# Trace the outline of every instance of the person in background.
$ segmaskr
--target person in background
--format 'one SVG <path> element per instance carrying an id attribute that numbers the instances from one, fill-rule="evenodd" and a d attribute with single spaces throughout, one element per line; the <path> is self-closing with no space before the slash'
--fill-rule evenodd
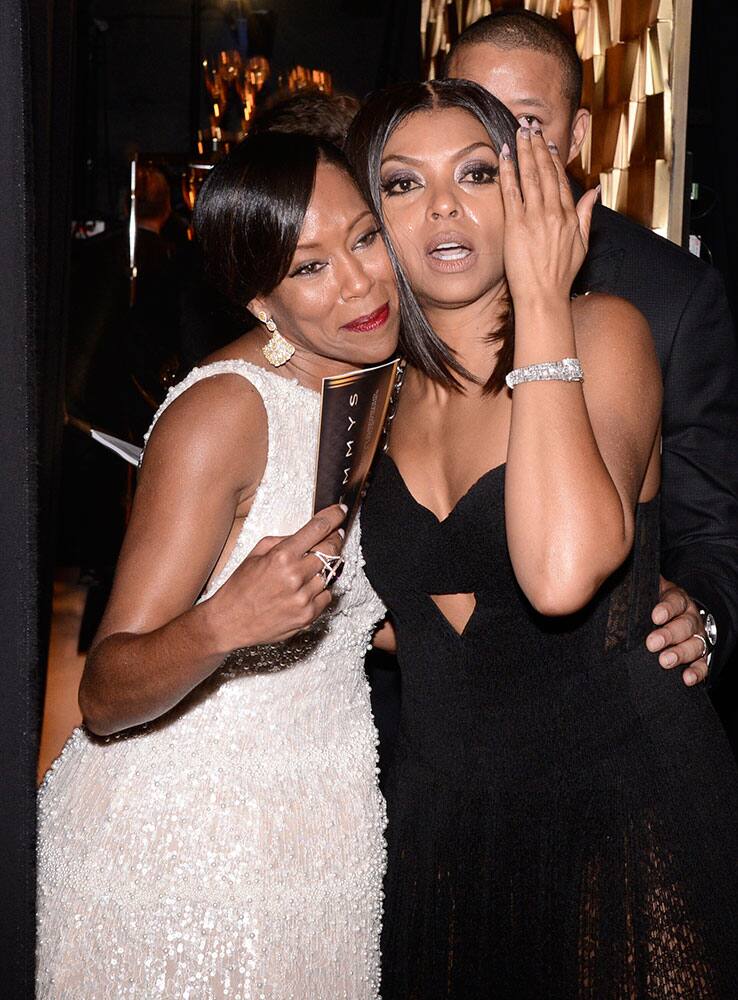
<path id="1" fill-rule="evenodd" d="M 605 292 L 625 298 L 639 309 L 650 326 L 664 382 L 660 599 L 651 616 L 655 627 L 645 642 L 665 669 L 681 668 L 687 686 L 706 680 L 713 694 L 738 637 L 738 366 L 735 333 L 722 280 L 713 267 L 626 217 L 597 204 L 594 210 L 588 253 L 574 286 L 577 293 Z M 577 158 L 589 126 L 589 112 L 581 106 L 582 67 L 572 42 L 552 19 L 523 10 L 494 12 L 469 26 L 452 46 L 446 62 L 445 76 L 475 81 L 503 102 L 522 125 L 541 129 L 546 139 L 556 144 L 566 165 Z"/>
<path id="2" fill-rule="evenodd" d="M 359 107 L 359 100 L 348 94 L 327 94 L 317 89 L 311 88 L 286 97 L 278 98 L 256 115 L 250 129 L 252 135 L 268 132 L 293 133 L 297 132 L 321 138 L 341 147 L 351 123 Z"/>
<path id="3" fill-rule="evenodd" d="M 179 297 L 181 284 L 175 244 L 165 236 L 166 231 L 177 233 L 176 218 L 172 211 L 169 183 L 163 172 L 155 166 L 146 165 L 136 168 L 136 241 L 135 254 L 137 274 L 128 320 L 125 346 L 128 376 L 125 395 L 129 436 L 136 444 L 140 442 L 168 388 L 175 380 L 180 367 L 180 318 Z"/>

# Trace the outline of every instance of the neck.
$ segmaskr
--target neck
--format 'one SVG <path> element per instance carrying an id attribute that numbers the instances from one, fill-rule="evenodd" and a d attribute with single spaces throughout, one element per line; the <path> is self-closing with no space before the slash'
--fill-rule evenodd
<path id="1" fill-rule="evenodd" d="M 421 303 L 424 312 L 432 328 L 444 343 L 452 349 L 458 361 L 478 380 L 483 383 L 491 376 L 496 360 L 496 351 L 489 341 L 489 334 L 504 322 L 509 308 L 508 285 L 503 278 L 499 283 L 472 302 L 450 305 L 434 302 Z"/>
<path id="2" fill-rule="evenodd" d="M 323 378 L 343 374 L 361 367 L 350 363 L 322 356 L 309 351 L 295 343 L 295 352 L 289 360 L 277 369 L 271 369 L 288 378 L 295 378 L 301 385 L 319 392 Z M 262 357 L 265 367 L 270 368 L 269 364 Z M 266 339 L 261 341 L 260 348 L 268 339 L 268 333 Z"/>

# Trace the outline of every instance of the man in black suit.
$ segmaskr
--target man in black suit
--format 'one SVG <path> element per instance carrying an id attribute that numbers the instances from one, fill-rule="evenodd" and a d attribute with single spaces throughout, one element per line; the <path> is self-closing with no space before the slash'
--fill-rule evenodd
<path id="1" fill-rule="evenodd" d="M 681 667 L 686 685 L 707 679 L 712 688 L 738 636 L 738 365 L 735 336 L 721 278 L 712 267 L 625 217 L 598 205 L 594 212 L 588 256 L 577 280 L 576 292 L 601 291 L 627 298 L 644 314 L 651 327 L 664 379 L 662 502 L 662 599 L 653 612 L 654 629 L 645 641 L 665 669 Z M 446 75 L 476 81 L 505 103 L 522 123 L 540 129 L 568 164 L 578 155 L 589 125 L 589 112 L 579 106 L 583 71 L 574 47 L 555 22 L 528 11 L 502 11 L 475 22 L 458 38 L 446 62 Z"/>

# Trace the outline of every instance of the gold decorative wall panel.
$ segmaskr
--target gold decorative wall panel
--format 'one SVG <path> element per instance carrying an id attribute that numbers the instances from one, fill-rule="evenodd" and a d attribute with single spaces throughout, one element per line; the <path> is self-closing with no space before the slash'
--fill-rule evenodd
<path id="1" fill-rule="evenodd" d="M 527 8 L 557 20 L 575 41 L 584 68 L 583 103 L 592 113 L 591 126 L 577 162 L 571 165 L 572 173 L 588 186 L 601 182 L 603 202 L 678 242 L 681 236 L 691 0 L 423 0 L 421 7 L 421 41 L 428 78 L 439 74 L 451 43 L 465 27 L 494 10 Z"/>

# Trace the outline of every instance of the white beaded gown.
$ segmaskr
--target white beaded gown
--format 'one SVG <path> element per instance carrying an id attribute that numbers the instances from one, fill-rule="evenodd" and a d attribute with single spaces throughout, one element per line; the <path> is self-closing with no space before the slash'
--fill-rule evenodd
<path id="1" fill-rule="evenodd" d="M 344 571 L 335 585 L 332 607 L 311 629 L 286 642 L 237 651 L 178 707 L 157 721 L 105 740 L 77 728 L 46 776 L 39 793 L 37 1000 L 106 1000 L 172 998 L 180 1000 L 358 1000 L 378 997 L 385 812 L 377 781 L 377 743 L 363 661 L 374 625 L 385 611 L 364 575 L 357 522 L 346 539 Z M 319 422 L 319 394 L 243 361 L 223 361 L 195 370 L 171 392 L 160 411 L 198 379 L 230 372 L 248 379 L 262 396 L 268 418 L 269 446 L 264 476 L 230 559 L 202 599 L 213 594 L 263 536 L 291 534 L 310 518 Z"/>

